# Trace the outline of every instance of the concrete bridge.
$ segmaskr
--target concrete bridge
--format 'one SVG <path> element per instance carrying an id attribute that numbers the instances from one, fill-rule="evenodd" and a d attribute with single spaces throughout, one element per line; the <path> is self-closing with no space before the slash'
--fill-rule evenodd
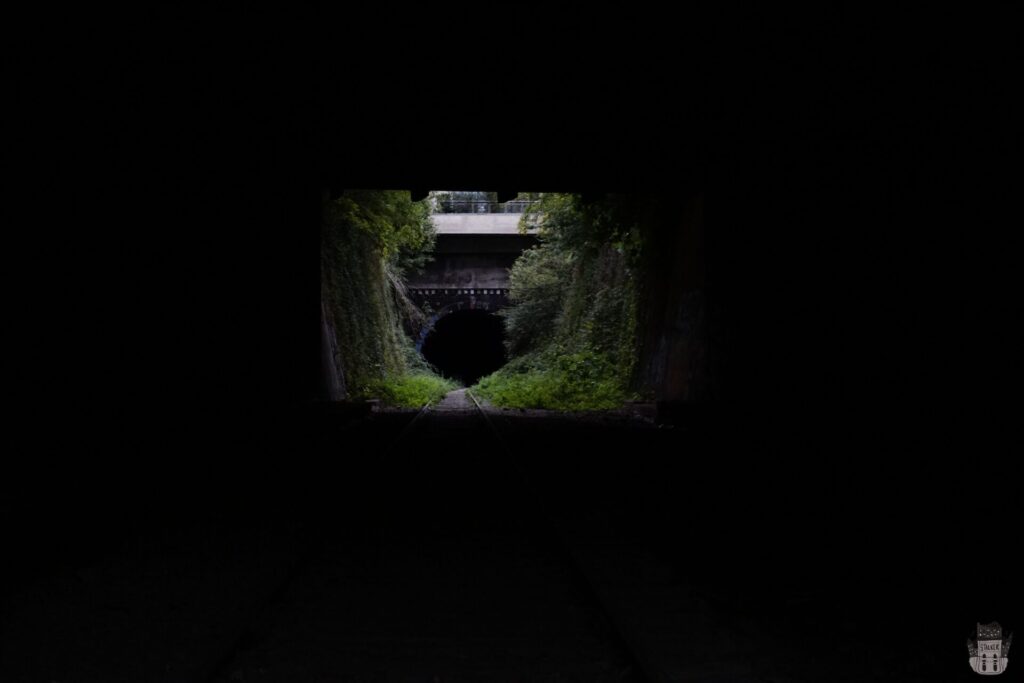
<path id="1" fill-rule="evenodd" d="M 534 230 L 522 235 L 518 229 L 520 213 L 451 213 L 432 216 L 437 230 L 437 238 L 434 261 L 421 273 L 409 279 L 408 288 L 411 298 L 427 315 L 427 321 L 417 340 L 417 349 L 421 350 L 424 341 L 438 320 L 451 313 L 464 310 L 497 311 L 508 303 L 509 269 L 522 251 L 534 245 L 537 239 Z"/>

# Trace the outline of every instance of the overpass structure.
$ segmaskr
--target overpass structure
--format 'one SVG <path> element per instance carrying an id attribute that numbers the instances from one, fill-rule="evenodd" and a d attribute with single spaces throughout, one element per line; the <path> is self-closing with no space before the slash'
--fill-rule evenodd
<path id="1" fill-rule="evenodd" d="M 434 260 L 419 274 L 408 279 L 409 296 L 426 313 L 427 321 L 416 340 L 418 351 L 438 320 L 451 313 L 462 310 L 497 311 L 508 303 L 509 283 L 509 270 L 518 256 L 538 241 L 534 229 L 522 234 L 518 229 L 521 213 L 441 213 L 432 216 L 437 233 Z"/>

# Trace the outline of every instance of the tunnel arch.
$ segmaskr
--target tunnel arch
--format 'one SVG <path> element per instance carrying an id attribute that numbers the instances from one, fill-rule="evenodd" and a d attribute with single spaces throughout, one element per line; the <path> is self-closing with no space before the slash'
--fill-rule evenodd
<path id="1" fill-rule="evenodd" d="M 433 318 L 433 323 L 422 333 L 422 341 L 418 345 L 423 357 L 445 376 L 459 381 L 468 386 L 503 366 L 506 361 L 503 321 L 495 312 L 486 308 L 468 307 L 454 304 L 446 311 Z"/>
<path id="2" fill-rule="evenodd" d="M 493 313 L 504 307 L 507 301 L 508 289 L 494 289 L 492 290 L 410 290 L 410 295 L 415 303 L 426 310 L 426 317 L 416 336 L 415 346 L 417 351 L 422 353 L 423 344 L 438 322 L 449 314 L 465 310 L 477 310 Z"/>

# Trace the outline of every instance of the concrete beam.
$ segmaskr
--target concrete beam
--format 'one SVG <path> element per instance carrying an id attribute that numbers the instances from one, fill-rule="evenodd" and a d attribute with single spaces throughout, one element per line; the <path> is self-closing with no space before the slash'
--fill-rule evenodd
<path id="1" fill-rule="evenodd" d="M 502 214 L 480 213 L 478 214 L 434 214 L 432 218 L 438 234 L 486 235 L 501 234 L 519 234 L 518 227 L 519 220 L 522 214 Z"/>

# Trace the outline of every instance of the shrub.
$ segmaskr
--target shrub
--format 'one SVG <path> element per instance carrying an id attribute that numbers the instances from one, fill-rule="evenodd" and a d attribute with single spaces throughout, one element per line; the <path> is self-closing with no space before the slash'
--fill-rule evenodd
<path id="1" fill-rule="evenodd" d="M 419 372 L 371 382 L 363 391 L 365 397 L 379 397 L 388 405 L 403 407 L 420 407 L 427 403 L 440 401 L 449 392 L 459 387 L 452 381 L 427 372 Z"/>
<path id="2" fill-rule="evenodd" d="M 639 210 L 634 198 L 610 196 L 599 202 L 586 203 L 577 195 L 547 195 L 524 216 L 521 226 L 537 225 L 541 245 L 524 253 L 511 268 L 510 306 L 501 312 L 506 324 L 506 343 L 512 359 L 503 369 L 481 380 L 473 390 L 499 406 L 572 410 L 616 408 L 629 398 L 629 381 L 636 354 L 636 288 L 634 272 L 643 245 L 635 221 Z"/>
<path id="3" fill-rule="evenodd" d="M 563 355 L 554 355 L 549 352 L 540 356 L 517 359 L 519 363 L 514 363 L 484 378 L 473 388 L 474 392 L 499 406 L 515 408 L 540 408 L 558 410 L 593 410 L 616 408 L 628 399 L 625 382 L 619 369 L 605 355 L 590 350 Z"/>

